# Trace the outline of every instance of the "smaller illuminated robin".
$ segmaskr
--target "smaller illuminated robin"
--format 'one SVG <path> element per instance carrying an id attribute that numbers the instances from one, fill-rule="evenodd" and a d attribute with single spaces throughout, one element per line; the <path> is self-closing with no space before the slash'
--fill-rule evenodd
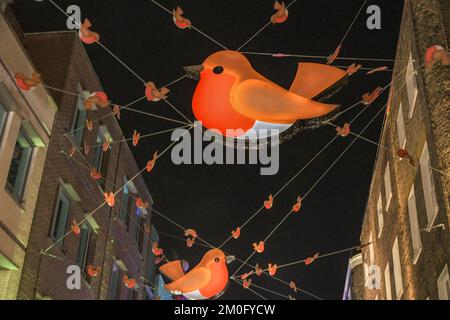
<path id="1" fill-rule="evenodd" d="M 173 261 L 163 265 L 159 268 L 160 272 L 173 281 L 165 285 L 165 289 L 175 295 L 182 295 L 191 300 L 202 300 L 216 298 L 222 295 L 228 285 L 229 279 L 227 264 L 233 261 L 234 257 L 225 255 L 220 249 L 212 249 L 206 253 L 198 265 L 186 273 L 183 268 L 182 261 L 180 260 Z"/>

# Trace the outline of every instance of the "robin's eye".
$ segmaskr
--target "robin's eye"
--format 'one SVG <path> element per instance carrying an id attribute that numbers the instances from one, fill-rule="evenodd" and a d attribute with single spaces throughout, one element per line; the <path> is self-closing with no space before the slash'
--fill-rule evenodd
<path id="1" fill-rule="evenodd" d="M 225 69 L 221 66 L 216 66 L 215 68 L 214 66 L 213 72 L 216 74 L 221 74 L 224 70 Z"/>
<path id="2" fill-rule="evenodd" d="M 217 263 L 221 260 L 219 258 L 215 258 L 214 262 L 215 261 Z"/>

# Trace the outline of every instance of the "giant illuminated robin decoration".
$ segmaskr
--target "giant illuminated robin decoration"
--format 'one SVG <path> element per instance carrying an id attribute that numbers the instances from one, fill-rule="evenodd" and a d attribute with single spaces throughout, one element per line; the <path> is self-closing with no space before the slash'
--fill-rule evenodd
<path id="1" fill-rule="evenodd" d="M 276 128 L 283 132 L 299 120 L 318 119 L 331 113 L 337 108 L 338 104 L 327 104 L 319 101 L 333 93 L 339 83 L 346 79 L 347 73 L 343 70 L 332 66 L 313 63 L 299 63 L 296 76 L 289 90 L 283 88 L 255 71 L 246 57 L 242 54 L 235 51 L 226 50 L 217 52 L 209 56 L 201 65 L 184 67 L 188 77 L 199 80 L 192 101 L 193 114 L 206 128 L 219 130 L 222 135 L 237 137 L 244 134 L 250 129 L 265 129 Z M 239 129 L 243 129 L 243 133 L 235 133 Z"/>
<path id="2" fill-rule="evenodd" d="M 163 265 L 159 268 L 160 272 L 172 281 L 165 286 L 166 290 L 175 295 L 182 295 L 191 300 L 201 300 L 217 298 L 223 294 L 229 282 L 229 277 L 227 264 L 234 260 L 234 257 L 225 255 L 220 249 L 212 249 L 207 252 L 202 259 L 199 264 L 186 273 L 181 260 L 172 261 Z"/>

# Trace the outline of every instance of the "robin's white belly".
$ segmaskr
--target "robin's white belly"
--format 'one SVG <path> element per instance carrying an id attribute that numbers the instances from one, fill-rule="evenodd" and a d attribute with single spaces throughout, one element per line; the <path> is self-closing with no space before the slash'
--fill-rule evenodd
<path id="1" fill-rule="evenodd" d="M 189 293 L 183 293 L 183 296 L 190 300 L 203 300 L 208 299 L 202 295 L 199 290 L 195 290 L 197 291 L 187 292 Z"/>
<path id="2" fill-rule="evenodd" d="M 279 134 L 286 130 L 290 128 L 294 124 L 282 124 L 270 123 L 256 120 L 252 128 L 246 131 L 245 134 L 236 137 L 236 139 L 240 139 L 247 138 L 253 139 L 258 138 L 258 139 L 265 138 Z"/>

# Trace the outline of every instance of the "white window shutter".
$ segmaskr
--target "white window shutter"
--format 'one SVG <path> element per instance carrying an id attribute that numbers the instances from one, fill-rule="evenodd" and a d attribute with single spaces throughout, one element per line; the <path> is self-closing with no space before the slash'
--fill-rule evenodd
<path id="1" fill-rule="evenodd" d="M 386 203 L 385 210 L 388 211 L 392 197 L 392 192 L 391 177 L 390 173 L 389 160 L 386 165 L 384 177 L 385 191 Z"/>
<path id="2" fill-rule="evenodd" d="M 389 262 L 387 262 L 384 273 L 385 286 L 386 294 L 386 300 L 392 300 L 391 282 L 390 275 L 390 271 Z"/>
<path id="3" fill-rule="evenodd" d="M 416 72 L 414 66 L 414 61 L 411 53 L 409 59 L 409 60 L 406 72 L 406 83 L 408 96 L 409 106 L 409 113 L 408 111 L 409 118 L 411 118 L 413 114 L 415 105 L 416 103 L 418 92 L 416 77 Z"/>
<path id="4" fill-rule="evenodd" d="M 428 221 L 428 228 L 432 226 L 435 218 L 439 209 L 437 201 L 435 186 L 431 165 L 429 151 L 427 143 L 425 143 L 420 160 L 420 165 L 422 181 L 423 190 L 425 199 L 425 203 Z"/>
<path id="5" fill-rule="evenodd" d="M 393 263 L 395 288 L 396 298 L 400 299 L 403 292 L 403 284 L 401 267 L 400 254 L 399 252 L 398 237 L 396 237 L 392 249 Z"/>
<path id="6" fill-rule="evenodd" d="M 384 209 L 383 209 L 381 193 L 380 193 L 378 198 L 377 205 L 377 210 L 378 228 L 378 237 L 380 237 L 381 236 L 384 224 Z"/>
<path id="7" fill-rule="evenodd" d="M 414 264 L 416 263 L 419 255 L 422 248 L 420 229 L 418 221 L 418 217 L 415 193 L 414 184 L 411 189 L 410 194 L 408 200 L 408 208 L 410 224 L 412 242 L 414 255 Z"/>
<path id="8" fill-rule="evenodd" d="M 398 135 L 399 144 L 399 148 L 400 148 L 404 149 L 406 145 L 406 132 L 404 118 L 403 113 L 402 104 L 400 103 L 396 122 Z"/>

